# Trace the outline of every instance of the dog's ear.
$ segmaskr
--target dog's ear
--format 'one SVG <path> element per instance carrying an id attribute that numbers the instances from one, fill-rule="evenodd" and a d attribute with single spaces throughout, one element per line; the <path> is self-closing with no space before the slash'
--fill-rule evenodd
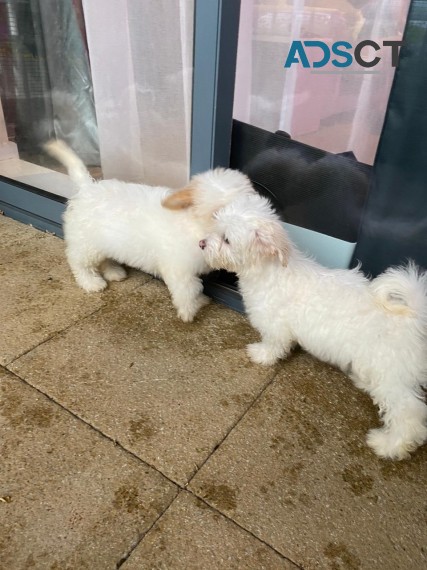
<path id="1" fill-rule="evenodd" d="M 162 201 L 162 205 L 167 209 L 176 210 L 188 209 L 195 204 L 195 187 L 190 183 L 185 187 L 170 194 Z"/>
<path id="2" fill-rule="evenodd" d="M 255 234 L 254 245 L 259 255 L 263 257 L 277 257 L 283 266 L 287 265 L 289 254 L 289 244 L 286 233 L 279 221 L 270 221 L 264 223 L 255 230 Z"/>

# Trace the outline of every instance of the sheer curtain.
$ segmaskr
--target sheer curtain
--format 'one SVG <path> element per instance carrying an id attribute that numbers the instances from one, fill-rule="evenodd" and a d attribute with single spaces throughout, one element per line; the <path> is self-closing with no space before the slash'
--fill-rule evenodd
<path id="1" fill-rule="evenodd" d="M 333 152 L 353 151 L 360 161 L 372 164 L 374 159 L 381 131 L 394 74 L 389 47 L 381 51 L 382 61 L 374 68 L 375 74 L 348 73 L 360 69 L 355 63 L 341 73 L 317 74 L 296 64 L 285 70 L 284 65 L 292 40 L 320 40 L 330 45 L 337 40 L 347 41 L 354 46 L 362 40 L 371 39 L 382 45 L 383 40 L 402 39 L 410 0 L 241 0 L 241 10 L 234 109 L 235 118 L 271 131 L 282 130 L 289 132 L 294 139 Z M 337 72 L 336 68 L 330 66 L 322 69 Z M 365 47 L 364 56 L 370 57 L 369 50 Z"/>
<path id="2" fill-rule="evenodd" d="M 18 155 L 16 144 L 9 140 L 2 106 L 0 99 L 0 161 L 5 159 L 16 158 Z"/>
<path id="3" fill-rule="evenodd" d="M 102 171 L 104 178 L 116 177 L 125 180 L 177 187 L 188 181 L 190 154 L 193 28 L 194 0 L 116 0 L 109 2 L 102 0 L 83 0 L 86 27 L 97 117 Z"/>

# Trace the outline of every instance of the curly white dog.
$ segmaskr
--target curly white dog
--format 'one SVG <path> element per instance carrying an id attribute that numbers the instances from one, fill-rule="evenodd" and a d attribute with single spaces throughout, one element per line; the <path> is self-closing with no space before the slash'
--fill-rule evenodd
<path id="1" fill-rule="evenodd" d="M 367 438 L 368 445 L 382 458 L 401 459 L 427 440 L 427 407 L 423 400 L 421 385 L 427 380 L 427 273 L 421 273 L 412 262 L 406 267 L 389 269 L 372 281 L 367 280 L 359 270 L 334 270 L 325 268 L 301 253 L 291 242 L 268 201 L 260 196 L 254 195 L 237 200 L 217 213 L 215 230 L 199 243 L 211 267 L 228 269 L 238 274 L 239 285 L 250 322 L 261 334 L 262 342 L 248 345 L 248 353 L 254 362 L 269 365 L 288 354 L 294 344 L 298 343 L 315 357 L 335 365 L 349 375 L 357 387 L 369 393 L 379 410 L 384 426 L 370 431 Z"/>
<path id="2" fill-rule="evenodd" d="M 107 281 L 120 281 L 126 277 L 126 272 L 121 263 L 147 272 L 163 279 L 168 287 L 179 316 L 184 321 L 191 321 L 197 312 L 209 300 L 202 292 L 202 283 L 199 276 L 208 272 L 209 268 L 198 246 L 199 241 L 211 227 L 213 213 L 237 197 L 255 192 L 248 178 L 238 171 L 220 168 L 194 176 L 186 188 L 176 191 L 168 188 L 126 183 L 114 179 L 95 182 L 82 162 L 63 141 L 51 141 L 45 145 L 46 150 L 66 167 L 78 191 L 69 201 L 64 216 L 64 231 L 67 258 L 77 283 L 85 290 L 91 292 L 102 291 L 107 285 Z"/>

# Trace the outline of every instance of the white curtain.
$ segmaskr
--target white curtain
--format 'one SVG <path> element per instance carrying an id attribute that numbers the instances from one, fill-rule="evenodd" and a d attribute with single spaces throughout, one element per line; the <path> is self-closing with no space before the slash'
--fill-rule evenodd
<path id="1" fill-rule="evenodd" d="M 352 150 L 360 161 L 372 164 L 375 156 L 395 70 L 391 65 L 390 47 L 381 51 L 382 61 L 374 69 L 376 74 L 347 73 L 362 69 L 355 64 L 338 74 L 331 64 L 323 70 L 336 72 L 328 74 L 317 74 L 296 64 L 285 70 L 284 65 L 292 40 L 319 39 L 330 45 L 336 41 L 347 41 L 354 46 L 362 40 L 371 39 L 382 45 L 382 41 L 402 39 L 410 0 L 241 0 L 241 9 L 234 109 L 234 118 L 270 131 L 285 130 L 295 139 L 331 152 L 341 152 Z M 371 57 L 366 47 L 363 56 Z"/>
<path id="2" fill-rule="evenodd" d="M 186 183 L 189 173 L 191 113 L 193 28 L 194 0 L 83 0 L 100 143 L 101 164 L 104 178 L 116 177 L 125 180 L 178 187 Z"/>
<path id="3" fill-rule="evenodd" d="M 17 158 L 18 154 L 16 144 L 10 141 L 9 141 L 6 127 L 6 123 L 4 117 L 2 105 L 0 99 L 0 161 L 12 158 Z"/>

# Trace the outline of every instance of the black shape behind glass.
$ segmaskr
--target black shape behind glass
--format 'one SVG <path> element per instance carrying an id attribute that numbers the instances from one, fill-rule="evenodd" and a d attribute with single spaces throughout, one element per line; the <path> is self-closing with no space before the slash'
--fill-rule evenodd
<path id="1" fill-rule="evenodd" d="M 351 151 L 341 154 L 333 154 L 292 140 L 287 133 L 280 131 L 274 133 L 234 120 L 233 127 L 230 167 L 241 170 L 249 176 L 258 191 L 271 199 L 282 218 L 286 222 L 350 242 L 356 242 L 371 175 L 371 167 L 358 162 Z"/>

